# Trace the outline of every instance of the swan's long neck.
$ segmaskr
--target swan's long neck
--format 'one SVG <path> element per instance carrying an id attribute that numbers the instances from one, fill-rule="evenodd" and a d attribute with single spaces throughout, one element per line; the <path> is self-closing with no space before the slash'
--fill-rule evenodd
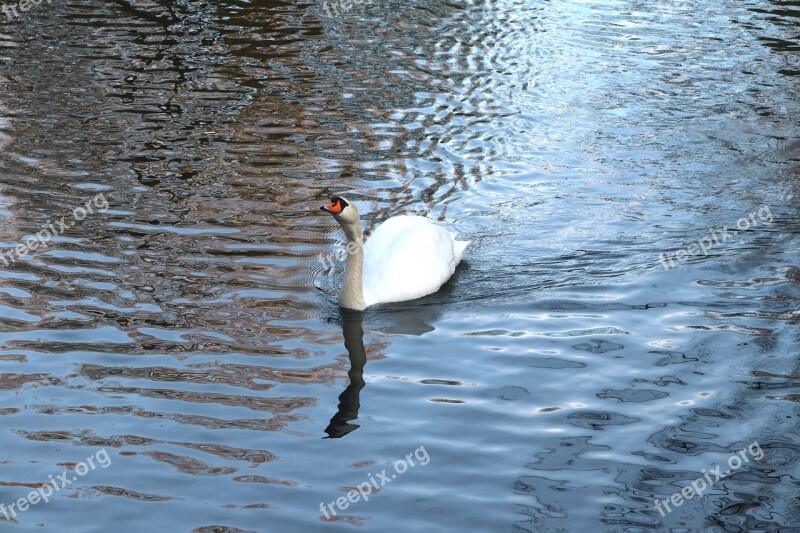
<path id="1" fill-rule="evenodd" d="M 367 307 L 363 295 L 363 233 L 360 219 L 357 219 L 354 223 L 342 224 L 348 242 L 347 247 L 347 257 L 344 283 L 340 294 L 339 305 L 343 308 L 357 310 L 362 310 Z"/>

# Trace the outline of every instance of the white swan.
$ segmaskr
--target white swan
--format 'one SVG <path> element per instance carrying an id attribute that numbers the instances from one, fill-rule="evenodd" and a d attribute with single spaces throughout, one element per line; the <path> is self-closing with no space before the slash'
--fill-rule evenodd
<path id="1" fill-rule="evenodd" d="M 411 300 L 436 292 L 451 277 L 462 258 L 469 241 L 455 241 L 456 235 L 426 218 L 418 216 L 398 216 L 390 218 L 377 227 L 372 233 L 368 241 L 364 244 L 360 217 L 356 207 L 343 197 L 333 196 L 329 205 L 320 208 L 329 212 L 342 227 L 347 237 L 347 259 L 344 283 L 339 298 L 339 306 L 347 309 L 362 310 L 374 304 Z"/>

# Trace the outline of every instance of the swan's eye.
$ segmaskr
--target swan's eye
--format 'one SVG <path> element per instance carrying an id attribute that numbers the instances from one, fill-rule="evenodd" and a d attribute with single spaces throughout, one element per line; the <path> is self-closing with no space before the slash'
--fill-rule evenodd
<path id="1" fill-rule="evenodd" d="M 335 196 L 331 198 L 331 202 L 340 205 L 342 210 L 348 206 L 349 205 L 347 201 L 343 198 L 339 196 Z"/>

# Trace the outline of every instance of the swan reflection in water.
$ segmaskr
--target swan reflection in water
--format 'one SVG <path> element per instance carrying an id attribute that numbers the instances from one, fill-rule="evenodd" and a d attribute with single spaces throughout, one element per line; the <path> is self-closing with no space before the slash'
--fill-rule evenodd
<path id="1" fill-rule="evenodd" d="M 461 271 L 466 269 L 466 262 L 465 267 L 456 271 L 456 275 L 450 280 L 436 293 L 411 302 L 402 302 L 382 305 L 380 313 L 368 311 L 364 312 L 339 308 L 340 318 L 344 341 L 350 359 L 349 384 L 339 396 L 338 411 L 331 419 L 325 431 L 327 438 L 341 438 L 361 426 L 350 422 L 358 418 L 360 406 L 360 394 L 366 383 L 363 377 L 363 373 L 367 358 L 366 350 L 363 339 L 364 333 L 363 327 L 364 317 L 368 315 L 370 326 L 385 333 L 396 335 L 410 335 L 419 336 L 435 330 L 433 324 L 437 323 L 446 304 L 452 305 L 451 295 Z"/>
<path id="2" fill-rule="evenodd" d="M 328 426 L 325 430 L 329 438 L 340 438 L 359 428 L 360 424 L 353 424 L 349 422 L 357 419 L 360 406 L 360 393 L 365 385 L 363 374 L 364 367 L 366 363 L 366 352 L 363 340 L 363 312 L 344 309 L 340 309 L 344 342 L 350 358 L 349 384 L 339 397 L 339 407 L 337 412 L 332 418 Z"/>

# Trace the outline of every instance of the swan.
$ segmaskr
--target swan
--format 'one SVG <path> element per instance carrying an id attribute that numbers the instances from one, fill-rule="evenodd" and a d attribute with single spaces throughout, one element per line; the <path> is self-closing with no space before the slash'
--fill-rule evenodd
<path id="1" fill-rule="evenodd" d="M 345 277 L 339 300 L 340 307 L 360 311 L 374 304 L 412 300 L 436 292 L 450 278 L 461 261 L 469 241 L 455 241 L 456 234 L 424 217 L 403 215 L 389 218 L 375 229 L 365 245 L 359 212 L 353 204 L 341 196 L 333 196 L 329 205 L 321 206 L 322 210 L 330 213 L 343 229 L 347 239 L 347 257 Z"/>

